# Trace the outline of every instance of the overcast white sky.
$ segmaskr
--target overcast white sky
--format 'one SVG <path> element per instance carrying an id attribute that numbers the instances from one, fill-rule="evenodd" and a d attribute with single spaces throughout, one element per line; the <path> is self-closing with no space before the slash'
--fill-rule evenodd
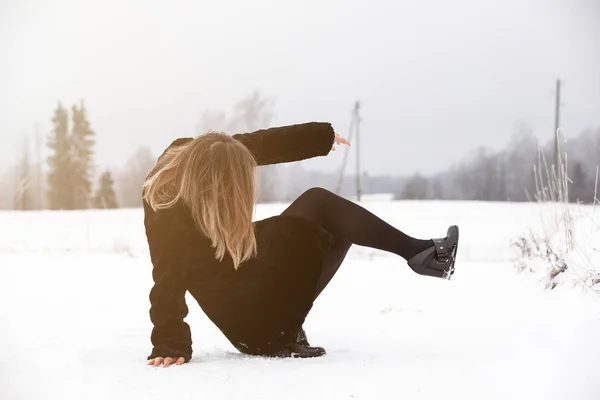
<path id="1" fill-rule="evenodd" d="M 445 168 L 479 145 L 499 148 L 507 142 L 517 121 L 526 121 L 539 137 L 552 137 L 555 79 L 564 79 L 562 123 L 572 136 L 589 127 L 600 127 L 600 0 L 413 0 L 314 0 L 289 2 L 278 0 L 171 0 L 167 1 L 133 0 L 0 0 L 0 166 L 12 163 L 24 135 L 32 135 L 37 121 L 43 133 L 49 132 L 52 113 L 58 100 L 69 106 L 83 97 L 88 107 L 92 126 L 97 133 L 97 164 L 118 166 L 141 145 L 147 145 L 158 153 L 176 137 L 193 135 L 202 113 L 206 108 L 228 110 L 236 101 L 257 89 L 276 100 L 274 126 L 313 120 L 332 122 L 341 135 L 347 133 L 353 101 L 362 101 L 362 164 L 369 174 L 431 172 Z M 305 163 L 310 168 L 338 169 L 343 155 L 339 151 L 324 159 Z"/>

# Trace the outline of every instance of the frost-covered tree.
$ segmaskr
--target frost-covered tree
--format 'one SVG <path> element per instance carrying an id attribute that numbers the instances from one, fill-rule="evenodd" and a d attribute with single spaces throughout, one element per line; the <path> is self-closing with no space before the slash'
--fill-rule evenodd
<path id="1" fill-rule="evenodd" d="M 73 105 L 72 110 L 72 119 L 71 132 L 69 132 L 69 120 L 68 111 L 59 102 L 52 119 L 53 128 L 48 141 L 48 146 L 52 153 L 48 160 L 49 171 L 48 176 L 48 201 L 51 209 L 84 209 L 90 207 L 92 198 L 93 148 L 95 143 L 94 139 L 95 133 L 91 128 L 83 102 L 79 106 Z"/>
<path id="2" fill-rule="evenodd" d="M 28 141 L 25 137 L 21 152 L 21 159 L 19 163 L 18 174 L 18 179 L 16 180 L 15 197 L 14 201 L 15 209 L 20 210 L 29 210 L 33 209 L 32 177 Z"/>
<path id="3" fill-rule="evenodd" d="M 114 181 L 110 172 L 111 171 L 105 171 L 100 177 L 97 191 L 94 197 L 94 204 L 95 208 L 104 209 L 111 209 L 118 208 L 115 191 L 114 190 Z"/>
<path id="4" fill-rule="evenodd" d="M 95 134 L 90 125 L 87 115 L 86 109 L 82 100 L 78 108 L 75 104 L 72 108 L 72 132 L 70 137 L 71 153 L 71 161 L 72 169 L 70 178 L 73 192 L 73 203 L 75 209 L 85 209 L 90 207 L 92 198 L 92 182 L 94 146 L 95 142 L 94 138 Z"/>
<path id="5" fill-rule="evenodd" d="M 74 209 L 74 202 L 73 189 L 71 184 L 72 180 L 72 168 L 71 145 L 69 134 L 68 111 L 59 103 L 56 108 L 52 120 L 53 127 L 48 142 L 48 146 L 52 153 L 48 160 L 49 173 L 48 174 L 48 198 L 50 209 Z"/>

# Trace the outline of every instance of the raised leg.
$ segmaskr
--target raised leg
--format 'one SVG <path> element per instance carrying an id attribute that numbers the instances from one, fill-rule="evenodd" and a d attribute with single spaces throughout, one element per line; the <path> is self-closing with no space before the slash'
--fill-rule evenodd
<path id="1" fill-rule="evenodd" d="M 433 242 L 429 240 L 420 240 L 407 235 L 389 224 L 359 205 L 322 188 L 313 188 L 305 192 L 294 201 L 281 215 L 301 216 L 319 225 L 337 237 L 350 243 L 378 249 L 396 254 L 407 260 L 421 252 L 433 246 Z"/>

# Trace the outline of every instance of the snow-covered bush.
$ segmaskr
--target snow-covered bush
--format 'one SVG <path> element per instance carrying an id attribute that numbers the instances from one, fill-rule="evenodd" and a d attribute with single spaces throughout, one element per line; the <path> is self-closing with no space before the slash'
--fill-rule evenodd
<path id="1" fill-rule="evenodd" d="M 540 225 L 532 227 L 515 241 L 514 245 L 520 250 L 520 257 L 516 265 L 519 270 L 539 274 L 547 289 L 553 289 L 560 285 L 578 286 L 600 292 L 600 210 L 598 196 L 598 167 L 596 171 L 596 180 L 593 205 L 584 205 L 569 203 L 569 183 L 572 183 L 569 177 L 566 163 L 559 159 L 559 174 L 553 167 L 549 168 L 541 151 L 538 164 L 534 169 L 536 187 L 535 200 L 539 203 Z"/>

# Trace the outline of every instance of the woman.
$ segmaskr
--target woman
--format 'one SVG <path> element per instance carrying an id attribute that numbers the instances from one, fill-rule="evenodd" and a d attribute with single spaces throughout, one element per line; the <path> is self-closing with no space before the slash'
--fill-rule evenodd
<path id="1" fill-rule="evenodd" d="M 458 242 L 458 228 L 452 225 L 444 239 L 419 240 L 406 235 L 356 204 L 323 189 L 315 188 L 306 191 L 280 215 L 253 223 L 256 166 L 296 161 L 324 155 L 335 149 L 334 144 L 348 144 L 347 140 L 336 134 L 330 124 L 314 122 L 233 135 L 210 133 L 193 138 L 175 140 L 161 156 L 145 182 L 143 193 L 146 231 L 153 267 L 154 285 L 150 292 L 150 318 L 154 325 L 151 336 L 153 349 L 147 364 L 155 366 L 185 363 L 191 359 L 192 343 L 189 325 L 184 320 L 188 312 L 184 294 L 189 291 L 206 314 L 239 351 L 247 354 L 280 357 L 315 357 L 325 354 L 323 347 L 311 347 L 302 328 L 303 323 L 315 300 L 334 275 L 352 244 L 370 247 L 394 253 L 407 260 L 409 266 L 418 274 L 448 278 L 452 275 Z"/>

